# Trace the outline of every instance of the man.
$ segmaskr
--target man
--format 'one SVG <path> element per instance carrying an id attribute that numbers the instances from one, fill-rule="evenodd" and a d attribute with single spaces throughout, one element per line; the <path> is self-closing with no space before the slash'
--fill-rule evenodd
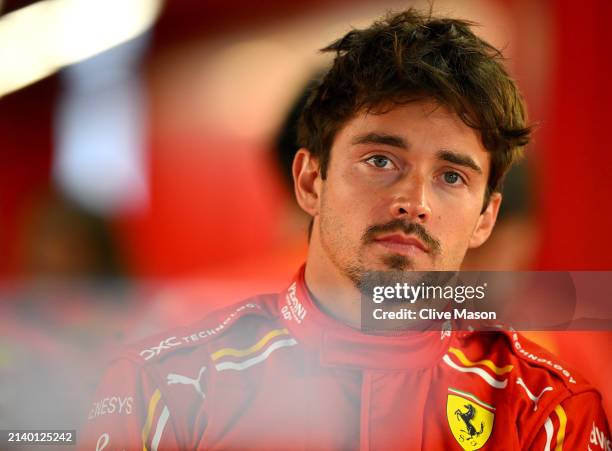
<path id="1" fill-rule="evenodd" d="M 364 30 L 354 30 L 323 50 L 337 53 L 332 67 L 312 93 L 302 115 L 299 133 L 300 148 L 292 164 L 297 202 L 312 218 L 308 258 L 286 290 L 279 294 L 258 296 L 216 313 L 190 328 L 170 332 L 133 347 L 115 361 L 101 384 L 89 414 L 82 443 L 96 449 L 405 449 L 409 450 L 542 449 L 610 449 L 612 445 L 598 393 L 571 370 L 515 332 L 408 332 L 394 336 L 361 333 L 361 286 L 371 271 L 458 270 L 468 248 L 480 246 L 492 232 L 501 200 L 498 190 L 504 175 L 528 141 L 523 102 L 516 87 L 501 65 L 501 53 L 474 35 L 466 21 L 433 18 L 410 10 L 387 17 Z"/>

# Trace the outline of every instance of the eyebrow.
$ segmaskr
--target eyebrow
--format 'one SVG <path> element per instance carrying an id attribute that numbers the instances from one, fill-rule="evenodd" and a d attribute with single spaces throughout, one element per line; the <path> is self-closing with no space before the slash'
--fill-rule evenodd
<path id="1" fill-rule="evenodd" d="M 352 143 L 353 145 L 366 144 L 379 144 L 386 145 L 403 149 L 408 149 L 408 145 L 402 137 L 395 135 L 376 133 L 370 133 L 358 136 L 353 139 Z"/>
<path id="2" fill-rule="evenodd" d="M 475 171 L 480 174 L 484 173 L 483 172 L 476 162 L 468 155 L 463 154 L 448 150 L 442 150 L 437 153 L 438 159 L 452 163 L 458 165 L 469 168 Z"/>

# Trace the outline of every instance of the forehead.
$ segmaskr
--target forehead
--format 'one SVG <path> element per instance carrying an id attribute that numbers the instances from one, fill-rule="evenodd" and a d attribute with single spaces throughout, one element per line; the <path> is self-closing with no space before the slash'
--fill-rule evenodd
<path id="1" fill-rule="evenodd" d="M 437 147 L 448 148 L 476 155 L 488 162 L 488 153 L 483 144 L 479 132 L 465 124 L 457 114 L 447 107 L 432 100 L 420 100 L 385 108 L 374 109 L 373 111 L 361 110 L 340 129 L 333 144 L 349 145 L 360 135 L 371 133 L 379 133 L 401 138 L 409 148 Z"/>

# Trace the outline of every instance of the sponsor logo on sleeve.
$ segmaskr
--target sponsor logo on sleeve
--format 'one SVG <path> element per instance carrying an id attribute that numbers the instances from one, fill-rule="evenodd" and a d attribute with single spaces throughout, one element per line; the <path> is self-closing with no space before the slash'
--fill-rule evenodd
<path id="1" fill-rule="evenodd" d="M 114 396 L 109 396 L 93 403 L 88 416 L 88 420 L 92 420 L 100 416 L 116 414 L 123 415 L 129 415 L 132 413 L 133 405 L 133 398 L 130 396 L 126 397 Z"/>
<path id="2" fill-rule="evenodd" d="M 528 351 L 524 349 L 518 339 L 518 334 L 514 333 L 512 337 L 514 342 L 514 346 L 517 351 L 528 359 L 538 363 L 542 363 L 560 372 L 570 383 L 575 384 L 576 380 L 572 376 L 570 372 L 561 365 L 546 358 L 543 358 Z"/>
<path id="3" fill-rule="evenodd" d="M 146 361 L 160 354 L 164 350 L 170 349 L 173 347 L 180 346 L 181 342 L 174 336 L 161 340 L 158 346 L 155 346 L 149 349 L 144 350 L 139 353 Z"/>
<path id="4" fill-rule="evenodd" d="M 612 442 L 605 434 L 604 429 L 599 429 L 594 422 L 593 425 L 590 436 L 590 444 L 595 445 L 605 451 L 612 451 Z"/>
<path id="5" fill-rule="evenodd" d="M 247 303 L 238 307 L 233 311 L 221 322 L 215 326 L 209 329 L 202 330 L 180 337 L 175 336 L 169 337 L 160 341 L 159 345 L 140 351 L 140 355 L 145 361 L 160 355 L 164 351 L 186 344 L 194 343 L 223 331 L 232 320 L 241 312 L 246 309 L 251 309 L 260 308 L 260 306 L 252 303 Z"/>

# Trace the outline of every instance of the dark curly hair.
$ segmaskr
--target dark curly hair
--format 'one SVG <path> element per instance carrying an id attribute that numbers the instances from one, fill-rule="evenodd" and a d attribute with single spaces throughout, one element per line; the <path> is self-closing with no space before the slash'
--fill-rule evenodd
<path id="1" fill-rule="evenodd" d="M 525 105 L 517 86 L 503 67 L 503 57 L 500 51 L 474 34 L 471 29 L 474 23 L 463 20 L 432 17 L 431 13 L 423 14 L 414 9 L 398 13 L 391 13 L 368 28 L 360 30 L 355 29 L 320 51 L 336 53 L 332 66 L 313 90 L 302 112 L 298 128 L 298 146 L 307 148 L 319 161 L 322 178 L 326 178 L 332 144 L 336 134 L 344 124 L 362 110 L 376 113 L 394 106 L 421 99 L 431 98 L 455 111 L 464 123 L 479 131 L 483 145 L 491 153 L 491 165 L 484 202 L 485 209 L 492 192 L 499 191 L 505 174 L 522 153 L 522 148 L 528 143 L 531 131 L 526 122 Z"/>

